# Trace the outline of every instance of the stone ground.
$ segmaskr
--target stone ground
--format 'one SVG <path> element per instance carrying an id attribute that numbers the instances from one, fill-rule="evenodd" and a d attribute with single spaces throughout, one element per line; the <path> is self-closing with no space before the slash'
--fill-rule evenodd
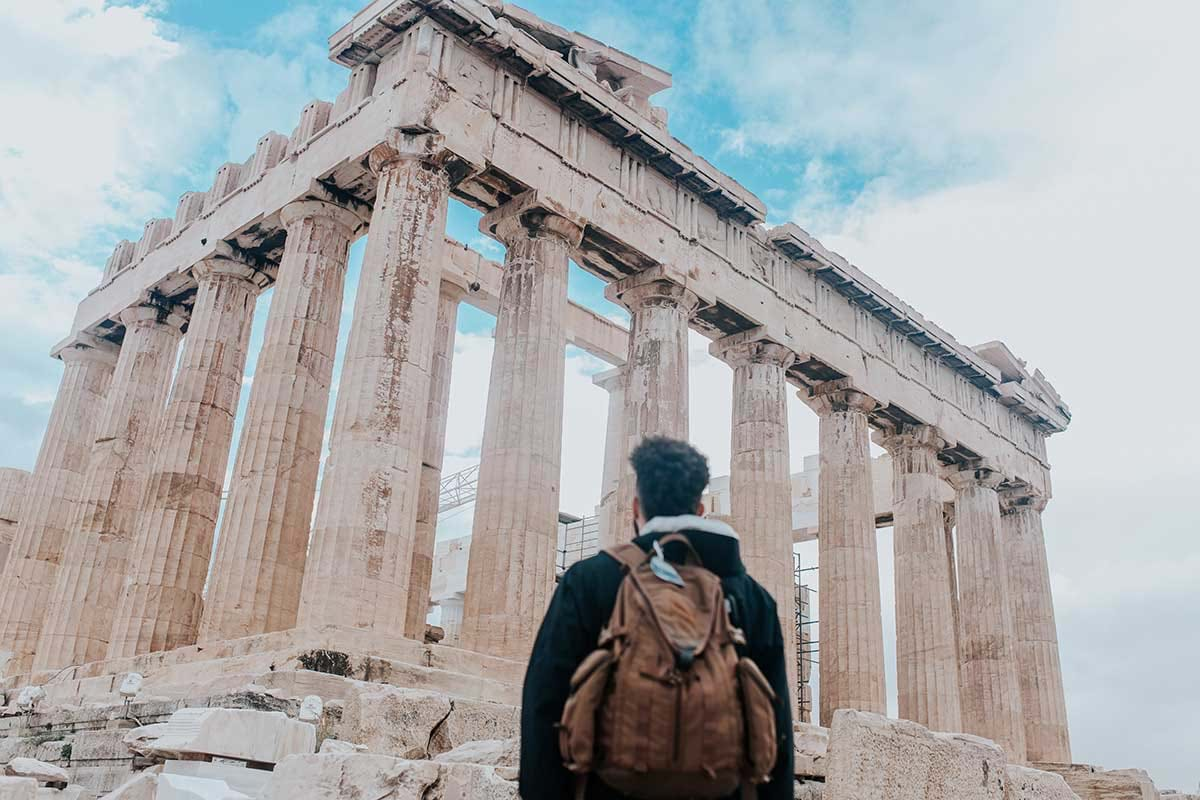
<path id="1" fill-rule="evenodd" d="M 116 800 L 195 798 L 282 800 L 357 797 L 396 800 L 506 800 L 517 797 L 520 665 L 435 645 L 376 639 L 369 645 L 349 631 L 327 630 L 319 636 L 277 635 L 113 663 L 128 671 L 105 674 L 104 665 L 89 665 L 44 684 L 45 696 L 31 709 L 19 707 L 18 680 L 6 681 L 6 706 L 0 709 L 0 762 L 8 774 L 0 780 L 0 800 L 107 797 Z M 795 798 L 836 800 L 1193 800 L 1191 795 L 1159 794 L 1145 773 L 1074 765 L 1011 765 L 998 745 L 969 735 L 933 733 L 916 724 L 853 711 L 839 711 L 831 729 L 797 724 Z M 126 703 L 117 690 L 133 666 L 147 670 L 139 694 Z"/>

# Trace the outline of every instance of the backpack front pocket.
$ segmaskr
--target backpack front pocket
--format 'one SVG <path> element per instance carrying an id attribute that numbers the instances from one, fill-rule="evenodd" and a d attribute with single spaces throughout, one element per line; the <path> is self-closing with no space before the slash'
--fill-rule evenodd
<path id="1" fill-rule="evenodd" d="M 564 707 L 559 729 L 560 751 L 566 767 L 574 773 L 586 773 L 593 769 L 596 745 L 596 726 L 597 712 L 607 691 L 613 665 L 613 653 L 606 649 L 596 649 L 578 667 L 570 682 L 571 693 Z"/>

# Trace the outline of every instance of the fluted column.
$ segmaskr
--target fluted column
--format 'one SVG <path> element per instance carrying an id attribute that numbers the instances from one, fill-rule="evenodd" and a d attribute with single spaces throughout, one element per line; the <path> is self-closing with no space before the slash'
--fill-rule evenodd
<path id="1" fill-rule="evenodd" d="M 1026 751 L 1020 689 L 1017 673 L 1016 647 L 1001 527 L 998 488 L 1004 477 L 990 468 L 981 466 L 952 472 L 947 476 L 956 490 L 957 534 L 961 623 L 960 658 L 961 703 L 964 731 L 991 739 L 1001 745 L 1012 762 L 1025 761 Z"/>
<path id="2" fill-rule="evenodd" d="M 846 380 L 838 380 L 815 386 L 811 396 L 800 394 L 820 415 L 819 432 L 820 463 L 818 516 L 819 522 L 820 724 L 828 726 L 836 709 L 848 708 L 886 715 L 886 704 L 881 601 L 870 457 L 868 415 L 877 405 L 873 399 L 851 388 Z"/>
<path id="3" fill-rule="evenodd" d="M 76 511 L 83 478 L 94 440 L 94 426 L 112 376 L 118 350 L 113 344 L 89 338 L 66 347 L 59 355 L 65 367 L 33 473 L 30 477 L 9 557 L 0 576 L 0 674 L 13 675 L 30 671 L 50 593 L 54 585 L 70 525 Z"/>
<path id="4" fill-rule="evenodd" d="M 582 225 L 536 204 L 527 194 L 485 216 L 480 227 L 500 239 L 507 246 L 501 287 L 463 612 L 462 641 L 465 648 L 509 658 L 526 658 L 554 587 L 562 430 L 568 257 L 581 240 Z"/>
<path id="5" fill-rule="evenodd" d="M 450 182 L 439 156 L 440 138 L 431 135 L 403 136 L 372 151 L 369 164 L 377 176 L 377 190 L 333 420 L 333 424 L 302 589 L 298 626 L 313 627 L 330 624 L 369 629 L 383 635 L 404 635 L 425 426 L 424 411 L 429 391 L 445 225 Z"/>
<path id="6" fill-rule="evenodd" d="M 769 591 L 776 603 L 785 645 L 790 690 L 794 692 L 797 685 L 796 640 L 796 591 L 793 552 L 792 514 L 786 372 L 795 359 L 795 353 L 783 345 L 762 339 L 757 330 L 722 338 L 712 344 L 710 351 L 733 367 L 732 438 L 730 472 L 731 516 L 741 539 L 741 553 L 749 574 Z"/>
<path id="7" fill-rule="evenodd" d="M 320 201 L 301 201 L 284 207 L 281 218 L 286 230 L 285 247 L 274 289 L 231 479 L 198 640 L 216 641 L 293 628 L 296 620 L 305 565 L 341 310 L 349 247 L 364 225 L 360 216 L 347 208 Z"/>
<path id="8" fill-rule="evenodd" d="M 191 268 L 198 288 L 176 375 L 154 446 L 153 460 L 139 512 L 126 575 L 109 641 L 108 658 L 121 658 L 194 644 L 201 616 L 201 595 L 207 575 L 243 376 L 255 300 L 267 278 L 261 272 L 231 257 L 214 256 Z"/>
<path id="9" fill-rule="evenodd" d="M 13 468 L 0 468 L 0 574 L 2 574 L 16 531 L 25 494 L 27 490 L 30 473 L 24 470 Z"/>
<path id="10" fill-rule="evenodd" d="M 453 283 L 442 281 L 439 292 L 428 398 L 425 409 L 425 433 L 422 448 L 422 461 L 416 520 L 416 532 L 410 570 L 408 607 L 404 634 L 409 638 L 423 641 L 429 606 L 445 441 L 458 308 L 465 291 Z"/>
<path id="11" fill-rule="evenodd" d="M 934 427 L 906 425 L 880 441 L 892 456 L 893 478 L 893 515 L 898 703 L 899 716 L 938 731 L 961 732 L 962 726 L 954 615 L 941 488 L 940 466 L 936 455 L 946 444 Z"/>
<path id="12" fill-rule="evenodd" d="M 622 468 L 622 445 L 623 440 L 622 417 L 624 410 L 624 368 L 616 368 L 593 375 L 593 383 L 608 392 L 608 407 L 601 493 L 598 514 L 599 548 L 607 548 L 633 536 L 633 530 L 626 514 L 618 513 L 616 507 L 620 473 Z"/>
<path id="13" fill-rule="evenodd" d="M 1039 762 L 1071 763 L 1071 753 L 1057 631 L 1042 522 L 1046 499 L 1027 489 L 1012 489 L 1001 493 L 1003 543 L 1008 567 L 1010 604 L 1013 613 L 1017 663 L 1028 761 Z"/>
<path id="14" fill-rule="evenodd" d="M 117 603 L 126 571 L 128 554 L 151 462 L 153 441 L 160 425 L 185 318 L 155 304 L 128 308 L 119 315 L 126 331 L 105 403 L 99 413 L 93 448 L 83 482 L 78 512 L 69 534 L 37 649 L 34 669 L 47 670 L 104 659 Z"/>
<path id="15" fill-rule="evenodd" d="M 620 472 L 612 526 L 615 531 L 632 531 L 632 502 L 636 495 L 635 476 L 627 457 L 646 436 L 665 436 L 686 441 L 689 435 L 688 322 L 700 303 L 696 294 L 655 268 L 608 285 L 605 297 L 626 306 L 631 315 L 629 354 L 626 366 L 625 400 L 619 458 Z"/>
<path id="16" fill-rule="evenodd" d="M 944 535 L 947 560 L 947 571 L 949 582 L 955 646 L 956 662 L 961 665 L 961 628 L 960 599 L 957 574 L 957 563 L 955 541 L 956 512 L 954 502 L 944 502 L 943 507 Z M 959 670 L 960 700 L 960 719 L 961 717 L 961 666 Z"/>

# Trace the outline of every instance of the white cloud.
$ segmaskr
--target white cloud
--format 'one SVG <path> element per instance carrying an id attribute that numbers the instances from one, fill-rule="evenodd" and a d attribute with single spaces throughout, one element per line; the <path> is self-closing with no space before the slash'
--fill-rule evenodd
<path id="1" fill-rule="evenodd" d="M 0 5 L 0 26 L 7 34 L 0 52 L 0 91 L 8 111 L 0 124 L 0 294 L 0 400 L 18 405 L 33 424 L 18 431 L 1 422 L 0 459 L 6 464 L 32 467 L 39 438 L 23 429 L 42 427 L 61 371 L 45 354 L 68 332 L 76 303 L 97 284 L 109 251 L 120 238 L 137 239 L 147 218 L 173 216 L 178 195 L 186 189 L 207 190 L 217 165 L 228 159 L 244 161 L 263 132 L 273 128 L 290 133 L 304 104 L 315 97 L 333 100 L 348 74 L 326 60 L 322 38 L 348 16 L 348 9 L 316 11 L 310 6 L 297 7 L 243 39 L 245 49 L 223 47 L 161 22 L 161 4 L 112 5 L 101 0 L 50 0 Z M 289 38 L 308 29 L 307 37 Z"/>

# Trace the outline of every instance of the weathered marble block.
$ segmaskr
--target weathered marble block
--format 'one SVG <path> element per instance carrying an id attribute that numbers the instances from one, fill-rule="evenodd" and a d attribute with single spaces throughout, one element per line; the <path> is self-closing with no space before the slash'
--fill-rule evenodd
<path id="1" fill-rule="evenodd" d="M 835 714 L 831 730 L 824 800 L 997 800 L 1003 800 L 1006 763 L 1003 751 L 992 742 L 971 735 L 934 733 L 915 723 L 890 719 L 878 715 L 843 709 Z"/>
<path id="2" fill-rule="evenodd" d="M 30 778 L 36 781 L 54 783 L 69 783 L 69 777 L 66 771 L 60 767 L 33 758 L 17 757 L 10 760 L 4 768 L 4 775 L 9 777 Z"/>
<path id="3" fill-rule="evenodd" d="M 297 755 L 289 757 L 279 764 L 261 796 L 261 800 L 294 800 L 301 797 L 317 800 L 333 800 L 346 797 L 385 798 L 392 800 L 428 800 L 427 791 L 439 781 L 440 771 L 439 765 L 426 761 L 408 761 L 387 756 L 367 754 L 330 754 L 326 755 Z"/>
<path id="4" fill-rule="evenodd" d="M 0 800 L 37 800 L 38 788 L 37 782 L 31 778 L 5 777 L 0 777 Z"/>
<path id="5" fill-rule="evenodd" d="M 1009 764 L 1006 771 L 1007 782 L 1004 796 L 1005 800 L 1079 800 L 1078 796 L 1071 789 L 1060 775 L 1035 769 Z"/>
<path id="6" fill-rule="evenodd" d="M 186 754 L 210 755 L 256 762 L 277 763 L 288 755 L 314 752 L 316 748 L 316 730 L 314 725 L 293 720 L 280 712 L 265 712 L 241 709 L 211 708 L 185 708 L 174 712 L 157 738 L 144 742 L 141 746 L 147 754 L 171 757 Z"/>
<path id="7" fill-rule="evenodd" d="M 805 723 L 795 723 L 793 735 L 794 763 L 794 774 L 799 777 L 825 777 L 827 773 L 829 738 L 829 729 L 817 725 Z"/>

